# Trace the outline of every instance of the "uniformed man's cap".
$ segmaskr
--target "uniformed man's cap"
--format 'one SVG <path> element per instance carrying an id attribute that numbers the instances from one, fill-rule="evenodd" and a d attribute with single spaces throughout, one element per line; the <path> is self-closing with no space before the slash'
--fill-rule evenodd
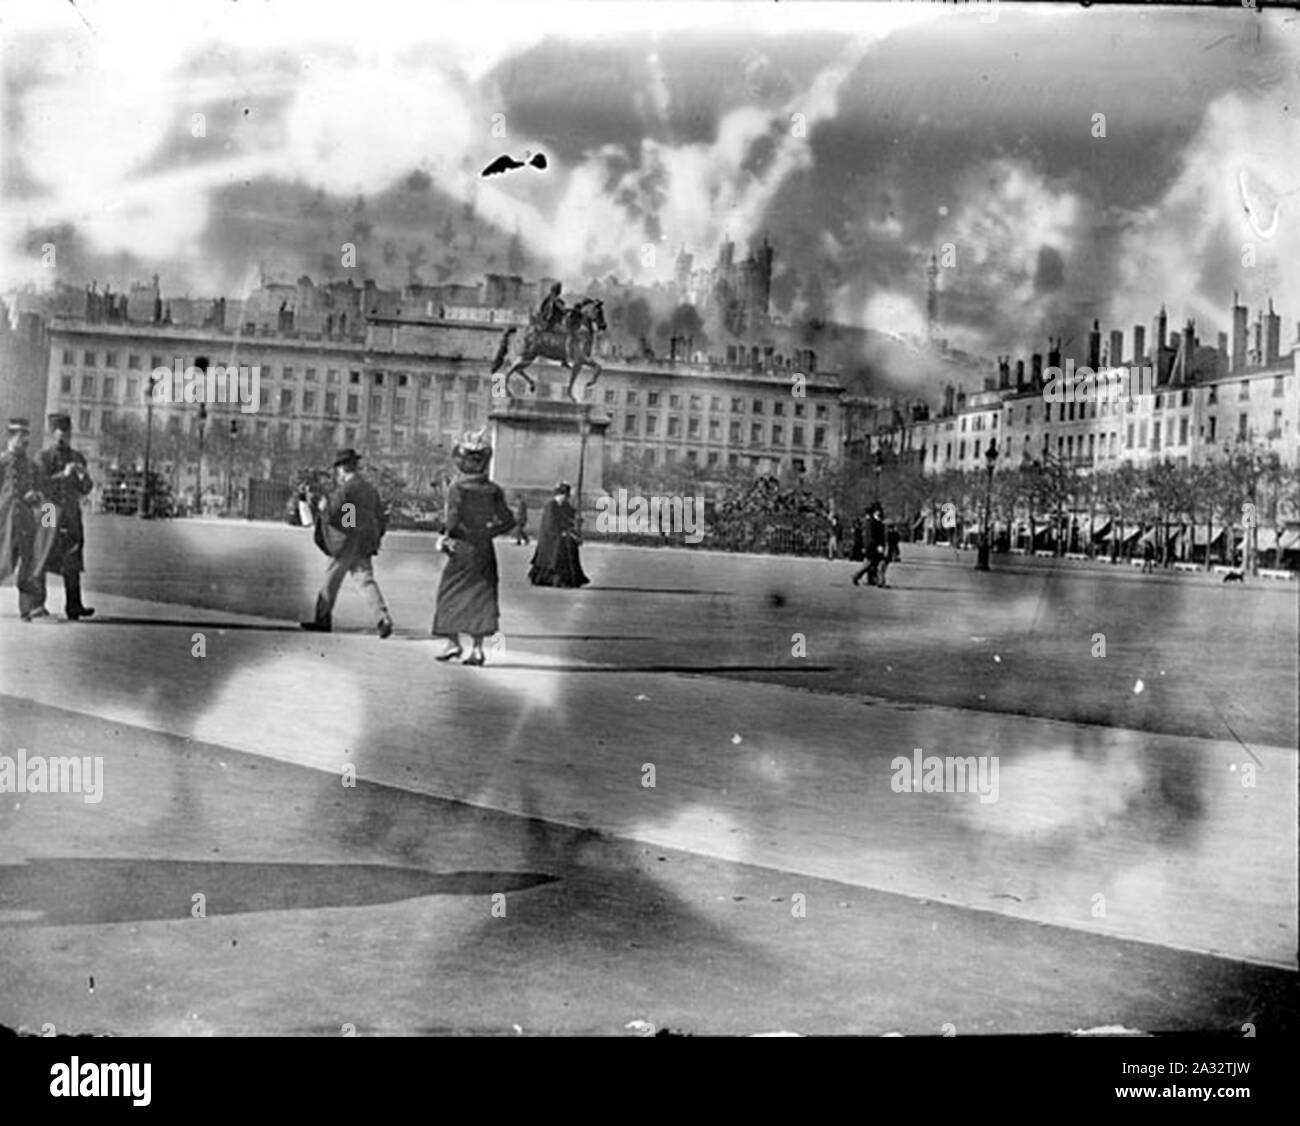
<path id="1" fill-rule="evenodd" d="M 72 420 L 69 414 L 62 412 L 53 412 L 48 415 L 48 424 L 51 429 L 72 429 Z"/>
<path id="2" fill-rule="evenodd" d="M 349 465 L 354 466 L 358 464 L 361 460 L 361 455 L 354 449 L 350 448 L 346 448 L 339 451 L 336 455 L 333 462 L 334 467 Z"/>
<path id="3" fill-rule="evenodd" d="M 25 433 L 30 432 L 30 424 L 27 418 L 14 417 L 9 419 L 8 424 L 8 431 L 10 434 L 17 433 Z"/>
<path id="4" fill-rule="evenodd" d="M 554 488 L 554 493 L 567 495 L 571 494 L 571 486 L 566 482 L 560 481 Z"/>

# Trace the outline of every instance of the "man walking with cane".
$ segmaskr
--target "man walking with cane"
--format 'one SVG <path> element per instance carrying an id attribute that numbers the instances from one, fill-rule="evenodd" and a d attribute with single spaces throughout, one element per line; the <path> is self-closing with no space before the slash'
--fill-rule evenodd
<path id="1" fill-rule="evenodd" d="M 321 499 L 316 517 L 316 542 L 331 558 L 324 582 L 316 598 L 314 620 L 301 623 L 303 629 L 316 632 L 330 632 L 332 628 L 332 611 L 343 580 L 349 573 L 355 578 L 368 605 L 379 636 L 384 639 L 392 634 L 393 622 L 373 573 L 373 557 L 378 551 L 387 523 L 384 507 L 375 487 L 357 472 L 361 457 L 353 448 L 339 451 L 333 463 L 339 485 L 329 497 Z"/>

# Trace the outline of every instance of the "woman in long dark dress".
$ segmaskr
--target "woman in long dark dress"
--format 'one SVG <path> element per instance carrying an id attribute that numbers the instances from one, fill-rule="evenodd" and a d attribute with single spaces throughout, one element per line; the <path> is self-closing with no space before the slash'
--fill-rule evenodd
<path id="1" fill-rule="evenodd" d="M 484 664 L 483 639 L 499 630 L 498 571 L 492 537 L 510 532 L 515 522 L 501 489 L 487 478 L 492 449 L 481 434 L 469 435 L 452 450 L 460 474 L 448 490 L 447 512 L 442 549 L 449 556 L 440 581 L 432 633 L 448 639 L 448 649 L 436 659 L 446 662 L 462 655 L 459 634 L 471 635 L 472 650 L 462 663 L 476 667 Z"/>
<path id="2" fill-rule="evenodd" d="M 555 494 L 544 506 L 536 549 L 529 572 L 529 580 L 534 585 L 574 588 L 590 583 L 580 564 L 578 548 L 580 540 L 577 524 L 577 513 L 569 502 L 570 486 L 563 482 L 556 486 Z"/>

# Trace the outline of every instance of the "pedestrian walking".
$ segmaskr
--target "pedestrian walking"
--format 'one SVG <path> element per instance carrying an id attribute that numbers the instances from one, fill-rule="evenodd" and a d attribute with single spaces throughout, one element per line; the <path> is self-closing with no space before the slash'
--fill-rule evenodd
<path id="1" fill-rule="evenodd" d="M 26 418 L 10 418 L 8 425 L 6 448 L 0 454 L 0 582 L 6 582 L 13 576 L 18 590 L 19 612 L 23 621 L 56 622 L 44 607 L 44 587 L 40 577 L 53 536 L 48 530 L 42 535 L 40 509 L 45 499 L 38 486 L 39 469 L 27 454 L 30 437 L 30 426 Z"/>
<path id="2" fill-rule="evenodd" d="M 446 662 L 461 656 L 460 634 L 471 636 L 471 651 L 462 664 L 481 667 L 485 662 L 483 640 L 499 630 L 499 575 L 492 538 L 509 532 L 516 524 L 501 488 L 487 478 L 493 449 L 481 432 L 469 433 L 452 451 L 459 474 L 448 491 L 446 519 L 440 548 L 448 557 L 440 581 L 432 633 L 449 641 L 446 650 L 436 658 Z"/>
<path id="3" fill-rule="evenodd" d="M 528 513 L 527 503 L 523 494 L 519 493 L 517 497 L 515 512 L 515 545 L 527 545 L 530 541 L 526 531 L 526 525 Z"/>
<path id="4" fill-rule="evenodd" d="M 868 518 L 868 514 L 866 510 L 852 523 L 852 544 L 850 552 L 850 561 L 861 562 L 865 561 L 865 524 Z"/>
<path id="5" fill-rule="evenodd" d="M 899 550 L 899 534 L 895 525 L 891 523 L 885 531 L 885 547 L 880 564 L 878 575 L 878 586 L 883 587 L 889 586 L 886 578 L 889 567 L 900 559 Z"/>
<path id="6" fill-rule="evenodd" d="M 881 585 L 879 571 L 887 549 L 886 532 L 882 518 L 882 507 L 877 501 L 869 507 L 864 529 L 865 551 L 865 564 L 852 576 L 853 585 L 858 585 L 864 575 L 870 585 Z"/>
<path id="7" fill-rule="evenodd" d="M 842 523 L 838 514 L 832 514 L 829 521 L 830 529 L 827 546 L 827 559 L 832 560 L 838 559 L 841 551 Z"/>
<path id="8" fill-rule="evenodd" d="M 1154 565 L 1155 551 L 1154 546 L 1149 540 L 1143 544 L 1143 564 L 1141 574 L 1154 573 Z"/>
<path id="9" fill-rule="evenodd" d="M 48 415 L 50 441 L 37 457 L 39 488 L 54 506 L 55 537 L 39 579 L 41 607 L 45 607 L 46 575 L 52 573 L 60 575 L 64 583 L 65 615 L 70 622 L 93 616 L 94 609 L 85 605 L 82 597 L 81 578 L 84 567 L 84 527 L 81 508 L 82 499 L 93 490 L 93 482 L 88 472 L 85 457 L 70 444 L 72 422 L 69 414 L 58 412 Z"/>
<path id="10" fill-rule="evenodd" d="M 330 558 L 324 582 L 317 595 L 313 620 L 300 623 L 303 629 L 316 632 L 331 632 L 332 612 L 344 578 L 353 575 L 367 603 L 380 638 L 387 638 L 393 631 L 393 622 L 373 572 L 373 556 L 378 553 L 387 525 L 387 515 L 377 489 L 358 472 L 361 457 L 356 450 L 348 448 L 339 451 L 333 462 L 338 487 L 329 495 L 318 500 L 314 511 L 316 543 Z"/>
<path id="11" fill-rule="evenodd" d="M 571 489 L 568 483 L 561 482 L 555 487 L 554 494 L 544 507 L 536 548 L 529 572 L 529 580 L 534 585 L 568 588 L 577 588 L 590 582 L 582 569 L 579 555 L 580 535 L 577 523 L 577 514 L 570 502 Z"/>

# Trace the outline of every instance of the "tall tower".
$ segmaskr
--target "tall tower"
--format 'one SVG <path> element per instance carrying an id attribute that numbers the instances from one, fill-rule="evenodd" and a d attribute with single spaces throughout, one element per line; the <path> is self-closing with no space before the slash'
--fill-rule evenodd
<path id="1" fill-rule="evenodd" d="M 929 342 L 932 347 L 937 340 L 939 324 L 938 292 L 937 281 L 939 274 L 939 268 L 936 254 L 932 255 L 927 272 L 928 282 L 927 305 L 927 329 Z"/>

